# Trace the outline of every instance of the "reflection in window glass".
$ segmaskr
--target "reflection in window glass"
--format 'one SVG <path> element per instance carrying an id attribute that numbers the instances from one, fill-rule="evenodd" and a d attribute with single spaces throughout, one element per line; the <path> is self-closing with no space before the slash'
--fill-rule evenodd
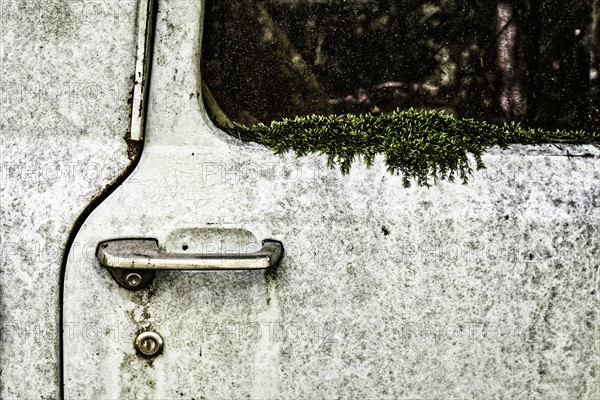
<path id="1" fill-rule="evenodd" d="M 206 6 L 202 66 L 203 79 L 216 102 L 231 120 L 248 125 L 297 115 L 389 112 L 399 108 L 443 109 L 460 117 L 470 117 L 495 122 L 519 121 L 526 125 L 552 129 L 577 129 L 600 130 L 599 21 L 598 0 L 546 0 L 497 1 L 443 0 L 426 2 L 413 0 L 350 1 L 318 0 L 209 0 Z"/>

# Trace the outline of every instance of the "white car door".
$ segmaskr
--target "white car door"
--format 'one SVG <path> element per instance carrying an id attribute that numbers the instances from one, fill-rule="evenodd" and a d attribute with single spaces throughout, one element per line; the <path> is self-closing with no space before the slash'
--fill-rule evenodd
<path id="1" fill-rule="evenodd" d="M 561 149 L 516 147 L 506 151 L 491 151 L 483 157 L 489 168 L 466 186 L 445 182 L 431 188 L 403 188 L 401 177 L 388 174 L 381 158 L 370 168 L 357 164 L 347 177 L 327 167 L 325 156 L 278 156 L 262 146 L 239 141 L 216 128 L 207 117 L 200 96 L 199 58 L 201 49 L 203 1 L 160 0 L 158 11 L 143 153 L 134 171 L 90 213 L 72 242 L 64 277 L 62 320 L 63 380 L 64 399 L 87 399 L 462 398 L 500 398 L 597 395 L 597 369 L 594 365 L 594 314 L 598 308 L 598 255 L 597 233 L 598 157 L 566 158 Z M 99 260 L 115 265 L 121 285 Z M 575 199 L 576 205 L 552 201 L 569 196 Z M 280 242 L 285 254 L 277 265 Z M 235 269 L 194 271 L 222 266 Z M 221 254 L 211 260 L 198 254 Z M 560 351 L 559 346 L 571 346 L 571 352 Z"/>

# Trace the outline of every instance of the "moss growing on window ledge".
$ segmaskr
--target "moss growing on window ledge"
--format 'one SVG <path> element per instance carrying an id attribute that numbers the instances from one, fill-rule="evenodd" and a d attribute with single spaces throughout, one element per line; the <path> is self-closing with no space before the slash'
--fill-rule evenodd
<path id="1" fill-rule="evenodd" d="M 600 144 L 600 134 L 581 131 L 549 131 L 525 128 L 515 123 L 500 125 L 469 119 L 458 119 L 444 112 L 433 111 L 423 112 L 413 109 L 398 111 L 388 115 L 358 115 L 328 116 L 314 115 L 272 122 L 269 126 L 261 123 L 250 127 L 237 124 L 228 129 L 231 134 L 245 141 L 252 141 L 264 145 L 279 154 L 292 149 L 298 157 L 311 153 L 326 154 L 329 167 L 339 166 L 342 173 L 347 174 L 353 161 L 360 158 L 370 167 L 377 153 L 383 154 L 389 171 L 396 174 L 402 173 L 404 186 L 409 186 L 412 177 L 420 186 L 428 186 L 438 180 L 454 180 L 458 178 L 465 184 L 473 171 L 467 154 L 473 154 L 477 169 L 484 168 L 481 156 L 485 150 L 495 145 L 505 148 L 508 144 L 532 144 L 551 143 Z"/>

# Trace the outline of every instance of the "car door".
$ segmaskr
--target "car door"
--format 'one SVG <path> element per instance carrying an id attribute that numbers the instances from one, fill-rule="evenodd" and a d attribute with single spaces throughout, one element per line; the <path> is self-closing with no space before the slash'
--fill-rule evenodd
<path id="1" fill-rule="evenodd" d="M 430 188 L 404 188 L 401 177 L 388 174 L 381 158 L 370 169 L 358 163 L 346 177 L 328 167 L 325 156 L 276 155 L 263 146 L 239 141 L 216 128 L 207 116 L 201 98 L 199 62 L 203 21 L 203 1 L 160 0 L 158 7 L 143 152 L 133 172 L 92 211 L 74 237 L 65 265 L 62 318 L 63 398 L 107 399 L 438 398 L 485 398 L 556 394 L 593 395 L 593 352 L 583 352 L 594 340 L 594 328 L 587 325 L 599 299 L 590 294 L 597 283 L 597 212 L 592 203 L 599 175 L 597 157 L 567 158 L 559 148 L 522 148 L 485 154 L 488 170 L 466 186 L 446 182 Z M 562 380 L 553 359 L 564 362 L 571 378 Z M 186 271 L 165 268 L 168 257 L 188 266 Z M 108 254 L 112 240 L 128 241 L 124 249 Z M 273 264 L 267 269 L 248 268 L 254 258 Z M 144 264 L 157 271 L 123 269 L 124 264 Z M 575 355 L 565 356 L 556 343 L 574 346 Z M 98 260 L 103 253 L 117 265 L 112 271 Z M 552 200 L 573 196 L 580 206 Z M 203 268 L 220 262 L 229 269 L 216 271 Z M 283 245 L 281 262 L 270 244 Z M 217 254 L 217 261 L 201 254 Z M 554 344 L 541 350 L 543 341 Z M 558 263 L 565 268 L 556 275 Z"/>

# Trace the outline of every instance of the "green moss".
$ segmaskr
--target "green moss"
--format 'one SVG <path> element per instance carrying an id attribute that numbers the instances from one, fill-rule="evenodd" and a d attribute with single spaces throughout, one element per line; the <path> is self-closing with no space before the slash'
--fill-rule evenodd
<path id="1" fill-rule="evenodd" d="M 497 125 L 471 119 L 458 119 L 446 113 L 435 111 L 423 112 L 413 109 L 398 111 L 388 115 L 346 115 L 342 117 L 315 115 L 275 121 L 268 126 L 262 123 L 249 127 L 237 124 L 228 131 L 244 141 L 252 141 L 265 145 L 280 154 L 291 150 L 299 156 L 315 153 L 327 155 L 329 167 L 339 166 L 343 174 L 348 173 L 352 162 L 360 157 L 368 166 L 372 165 L 375 155 L 381 153 L 390 172 L 403 175 L 404 186 L 409 186 L 412 177 L 420 186 L 429 186 L 432 181 L 460 178 L 466 184 L 473 170 L 467 154 L 473 155 L 477 169 L 485 168 L 480 157 L 486 149 L 495 145 L 505 148 L 508 144 L 538 144 L 551 142 L 600 144 L 600 134 L 581 131 L 549 131 L 525 128 L 516 123 Z"/>

